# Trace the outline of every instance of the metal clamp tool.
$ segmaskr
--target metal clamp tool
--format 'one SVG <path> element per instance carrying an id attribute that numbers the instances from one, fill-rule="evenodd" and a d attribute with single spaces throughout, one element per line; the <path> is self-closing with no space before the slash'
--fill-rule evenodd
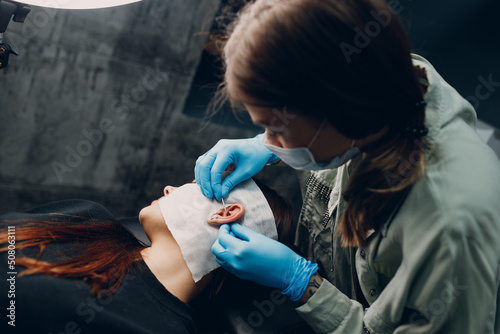
<path id="1" fill-rule="evenodd" d="M 4 0 L 0 0 L 0 69 L 7 67 L 10 55 L 12 54 L 19 55 L 19 51 L 15 47 L 10 44 L 3 41 L 3 36 L 11 19 L 15 22 L 23 23 L 31 9 L 31 6 L 11 1 Z"/>

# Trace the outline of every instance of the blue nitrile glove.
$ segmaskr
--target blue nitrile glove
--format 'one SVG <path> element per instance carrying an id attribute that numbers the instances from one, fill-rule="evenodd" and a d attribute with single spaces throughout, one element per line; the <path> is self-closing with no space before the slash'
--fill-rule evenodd
<path id="1" fill-rule="evenodd" d="M 234 140 L 221 140 L 209 151 L 197 159 L 195 169 L 195 178 L 200 187 L 203 194 L 211 200 L 214 196 L 219 202 L 222 197 L 226 197 L 231 189 L 241 182 L 246 180 L 258 173 L 266 164 L 279 159 L 261 143 L 262 133 L 254 138 Z M 221 177 L 223 173 L 230 164 L 234 164 L 237 168 L 221 183 Z"/>
<path id="2" fill-rule="evenodd" d="M 310 277 L 317 271 L 318 265 L 306 260 L 297 254 L 288 247 L 281 243 L 258 233 L 237 223 L 222 225 L 219 230 L 219 236 L 211 248 L 216 257 L 216 260 L 222 267 L 240 278 L 250 280 L 262 285 L 281 289 L 283 294 L 287 295 L 292 301 L 299 300 L 307 287 Z"/>

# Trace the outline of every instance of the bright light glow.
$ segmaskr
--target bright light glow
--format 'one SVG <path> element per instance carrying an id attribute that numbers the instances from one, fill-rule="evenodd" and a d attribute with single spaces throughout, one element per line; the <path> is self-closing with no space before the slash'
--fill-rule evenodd
<path id="1" fill-rule="evenodd" d="M 35 6 L 44 7 L 63 9 L 91 9 L 111 7 L 137 2 L 142 0 L 23 0 L 19 1 L 15 0 L 17 2 Z"/>

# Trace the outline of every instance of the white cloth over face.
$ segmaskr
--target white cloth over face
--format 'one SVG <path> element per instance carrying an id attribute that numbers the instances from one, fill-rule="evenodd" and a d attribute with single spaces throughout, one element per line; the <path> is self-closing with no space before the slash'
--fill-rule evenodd
<path id="1" fill-rule="evenodd" d="M 167 196 L 160 198 L 158 202 L 165 221 L 174 238 L 180 247 L 183 256 L 195 282 L 199 281 L 202 277 L 220 266 L 215 259 L 215 255 L 211 252 L 211 248 L 218 236 L 218 226 L 214 226 L 207 223 L 207 218 L 224 207 L 221 202 L 214 199 L 210 200 L 203 195 L 198 184 L 190 183 L 178 188 Z M 266 236 L 277 240 L 277 233 L 274 216 L 268 203 L 262 192 L 253 180 L 249 179 L 236 186 L 229 194 L 225 204 L 240 203 L 245 207 L 245 213 L 238 223 Z"/>

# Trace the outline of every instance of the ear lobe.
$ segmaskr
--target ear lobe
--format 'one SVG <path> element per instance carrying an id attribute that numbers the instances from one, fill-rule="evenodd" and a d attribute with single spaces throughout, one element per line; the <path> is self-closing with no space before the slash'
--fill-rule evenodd
<path id="1" fill-rule="evenodd" d="M 227 205 L 225 209 L 224 208 L 219 210 L 213 214 L 210 215 L 207 219 L 207 223 L 214 225 L 220 225 L 234 222 L 241 218 L 244 214 L 244 208 L 242 204 L 238 203 Z"/>

